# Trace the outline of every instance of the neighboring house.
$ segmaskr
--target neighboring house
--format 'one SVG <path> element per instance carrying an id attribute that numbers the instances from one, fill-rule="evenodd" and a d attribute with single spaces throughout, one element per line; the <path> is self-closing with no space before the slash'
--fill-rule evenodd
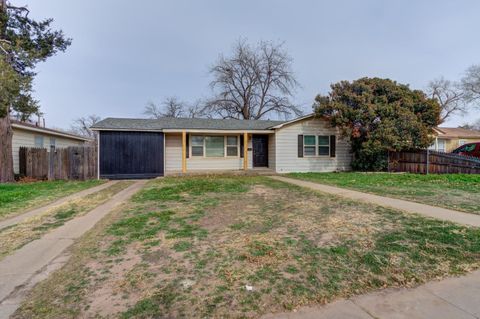
<path id="1" fill-rule="evenodd" d="M 19 151 L 20 147 L 30 147 L 45 148 L 49 150 L 51 146 L 58 148 L 64 148 L 70 146 L 78 146 L 91 141 L 89 138 L 39 126 L 34 124 L 12 120 L 13 137 L 12 138 L 12 147 L 14 166 L 14 173 L 19 174 Z"/>
<path id="2" fill-rule="evenodd" d="M 331 127 L 326 120 L 309 115 L 288 121 L 214 119 L 196 119 L 178 118 L 144 119 L 108 118 L 94 125 L 91 129 L 99 132 L 99 178 L 146 178 L 171 174 L 202 171 L 225 170 L 247 170 L 259 168 L 267 168 L 279 173 L 296 172 L 326 172 L 350 170 L 351 154 L 348 141 L 341 138 L 338 130 Z"/>
<path id="3" fill-rule="evenodd" d="M 429 149 L 448 153 L 465 144 L 475 142 L 480 142 L 480 131 L 473 130 L 461 128 L 451 128 L 439 127 L 435 129 L 435 140 Z"/>

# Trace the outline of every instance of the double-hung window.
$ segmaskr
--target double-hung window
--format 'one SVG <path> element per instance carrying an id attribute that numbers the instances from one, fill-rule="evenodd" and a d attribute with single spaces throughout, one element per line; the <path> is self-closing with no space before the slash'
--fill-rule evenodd
<path id="1" fill-rule="evenodd" d="M 238 156 L 238 137 L 236 136 L 228 136 L 226 137 L 227 143 L 227 156 Z"/>
<path id="2" fill-rule="evenodd" d="M 191 155 L 194 156 L 198 156 L 203 157 L 204 155 L 204 137 L 202 136 L 192 136 L 191 139 L 191 145 L 192 143 L 191 150 Z"/>
<path id="3" fill-rule="evenodd" d="M 318 155 L 321 156 L 326 156 L 330 155 L 330 140 L 329 136 L 318 136 Z"/>
<path id="4" fill-rule="evenodd" d="M 330 137 L 321 135 L 317 136 L 313 135 L 303 135 L 303 154 L 305 157 L 312 156 L 330 156 Z"/>
<path id="5" fill-rule="evenodd" d="M 304 156 L 315 156 L 316 154 L 316 136 L 314 135 L 304 135 Z"/>

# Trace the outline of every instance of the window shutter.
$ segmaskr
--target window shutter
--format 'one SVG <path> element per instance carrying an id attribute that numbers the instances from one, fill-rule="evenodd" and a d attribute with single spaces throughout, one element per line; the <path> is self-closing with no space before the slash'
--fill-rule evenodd
<path id="1" fill-rule="evenodd" d="M 303 157 L 303 135 L 298 135 L 298 156 L 299 158 Z"/>
<path id="2" fill-rule="evenodd" d="M 240 158 L 244 158 L 244 135 L 240 135 Z"/>
<path id="3" fill-rule="evenodd" d="M 189 134 L 186 134 L 186 158 L 189 158 L 190 149 L 189 146 Z"/>
<path id="4" fill-rule="evenodd" d="M 336 157 L 336 137 L 335 135 L 331 135 L 330 138 L 330 157 Z"/>

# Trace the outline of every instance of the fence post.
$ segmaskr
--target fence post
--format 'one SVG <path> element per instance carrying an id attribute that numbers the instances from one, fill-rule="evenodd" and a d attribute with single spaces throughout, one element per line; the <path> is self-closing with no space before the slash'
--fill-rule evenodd
<path id="1" fill-rule="evenodd" d="M 430 174 L 429 173 L 429 167 L 430 163 L 429 158 L 430 153 L 428 148 L 427 147 L 426 154 L 426 175 Z"/>
<path id="2" fill-rule="evenodd" d="M 50 149 L 48 161 L 49 161 L 48 166 L 48 180 L 54 180 L 54 157 L 55 147 L 54 145 L 50 145 Z"/>

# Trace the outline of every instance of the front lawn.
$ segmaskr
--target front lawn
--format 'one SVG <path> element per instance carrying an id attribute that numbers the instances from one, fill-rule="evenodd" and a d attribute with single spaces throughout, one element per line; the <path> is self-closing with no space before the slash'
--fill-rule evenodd
<path id="1" fill-rule="evenodd" d="M 112 213 L 72 247 L 72 257 L 64 267 L 36 286 L 13 318 L 122 318 L 231 317 L 235 318 L 256 317 L 266 313 L 291 310 L 301 306 L 327 303 L 335 299 L 393 286 L 412 286 L 434 279 L 470 271 L 480 266 L 480 230 L 399 212 L 391 209 L 342 199 L 334 196 L 318 193 L 262 177 L 193 177 L 189 178 L 168 178 L 152 181 L 125 206 Z"/>
<path id="2" fill-rule="evenodd" d="M 26 244 L 34 240 L 39 238 L 46 233 L 56 228 L 61 226 L 70 220 L 86 213 L 105 202 L 117 193 L 134 183 L 130 181 L 120 181 L 104 189 L 94 193 L 53 208 L 39 215 L 34 216 L 9 227 L 0 229 L 0 260 Z"/>
<path id="3" fill-rule="evenodd" d="M 21 213 L 31 208 L 35 208 L 52 202 L 60 198 L 77 192 L 100 184 L 104 182 L 100 180 L 90 180 L 88 181 L 45 181 L 30 183 L 14 183 L 0 184 L 0 219 Z"/>
<path id="4" fill-rule="evenodd" d="M 438 175 L 432 174 L 428 175 L 414 174 L 373 173 L 349 172 L 347 173 L 293 173 L 287 175 L 290 177 L 337 186 L 374 194 L 408 200 L 417 202 L 471 213 L 480 214 L 480 175 L 452 174 Z"/>

